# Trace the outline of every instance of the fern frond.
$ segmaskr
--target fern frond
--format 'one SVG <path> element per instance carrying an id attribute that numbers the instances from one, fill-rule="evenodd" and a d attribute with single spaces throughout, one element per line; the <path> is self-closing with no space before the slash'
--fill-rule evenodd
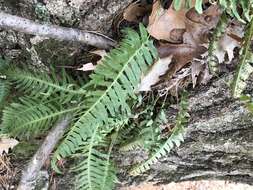
<path id="1" fill-rule="evenodd" d="M 211 39 L 210 42 L 208 49 L 208 58 L 207 60 L 209 68 L 211 72 L 211 73 L 216 74 L 218 70 L 218 67 L 219 61 L 216 55 L 215 54 L 216 51 L 219 50 L 219 41 L 222 36 L 223 35 L 224 35 L 226 29 L 227 23 L 228 20 L 225 12 L 223 12 L 222 16 L 221 16 L 216 28 L 215 29 Z"/>
<path id="2" fill-rule="evenodd" d="M 99 128 L 101 127 L 98 123 L 95 128 L 91 137 L 87 138 L 87 141 L 83 143 L 83 144 L 80 148 L 84 157 L 83 161 L 79 165 L 75 167 L 74 172 L 78 172 L 76 185 L 77 183 L 76 189 L 81 190 L 112 190 L 116 179 L 115 171 L 110 161 L 110 157 L 112 145 L 110 147 L 108 153 L 103 153 L 103 149 L 107 147 L 108 143 L 104 141 L 104 137 L 101 136 Z"/>
<path id="3" fill-rule="evenodd" d="M 4 75 L 5 68 L 6 69 L 9 65 L 9 60 L 8 60 L 1 58 L 1 55 L 0 57 L 0 73 L 1 77 L 0 77 L 1 79 L 3 74 Z"/>
<path id="4" fill-rule="evenodd" d="M 240 58 L 238 67 L 236 73 L 236 75 L 233 81 L 232 86 L 232 93 L 235 98 L 239 98 L 241 95 L 246 86 L 246 81 L 250 75 L 253 71 L 253 66 L 250 64 L 253 64 L 253 54 L 250 49 L 251 41 L 251 40 L 253 36 L 253 19 L 252 19 L 247 28 L 246 31 L 243 41 L 242 48 L 240 52 Z"/>
<path id="5" fill-rule="evenodd" d="M 13 103 L 6 107 L 3 111 L 2 123 L 1 124 L 2 132 L 16 137 L 17 136 L 20 138 L 29 138 L 36 135 L 41 134 L 51 127 L 54 122 L 61 116 L 65 114 L 73 112 L 79 109 L 79 107 L 70 108 L 65 110 L 61 105 L 59 98 L 51 99 L 44 102 L 34 98 L 28 97 L 26 98 L 22 98 L 19 103 Z"/>
<path id="6" fill-rule="evenodd" d="M 86 92 L 85 90 L 78 88 L 75 84 L 71 83 L 71 79 L 64 71 L 61 77 L 63 78 L 57 78 L 53 71 L 51 75 L 50 75 L 46 73 L 37 73 L 33 71 L 25 69 L 20 69 L 16 67 L 11 67 L 5 71 L 5 75 L 6 75 L 8 80 L 12 81 L 15 85 L 16 88 L 22 91 L 26 94 L 36 97 L 42 96 L 43 97 L 48 97 L 56 93 L 68 94 L 71 97 L 75 95 L 84 96 Z"/>
<path id="7" fill-rule="evenodd" d="M 187 109 L 188 104 L 184 97 L 183 97 L 180 103 L 180 109 L 176 119 L 176 124 L 172 131 L 172 133 L 168 139 L 163 143 L 155 151 L 150 158 L 143 163 L 133 168 L 130 172 L 131 175 L 138 175 L 150 169 L 151 165 L 155 164 L 162 156 L 164 156 L 170 152 L 175 145 L 179 148 L 180 144 L 184 141 L 184 127 L 186 124 L 188 120 L 188 116 Z"/>
<path id="8" fill-rule="evenodd" d="M 127 30 L 126 38 L 120 43 L 120 47 L 111 51 L 102 61 L 97 67 L 94 74 L 91 75 L 91 80 L 88 86 L 94 87 L 94 90 L 88 94 L 85 101 L 88 108 L 77 114 L 81 115 L 81 116 L 71 129 L 62 143 L 58 148 L 54 156 L 58 159 L 65 157 L 75 152 L 75 149 L 88 137 L 90 137 L 98 122 L 102 125 L 107 123 L 109 118 L 112 118 L 119 115 L 130 115 L 130 108 L 126 101 L 130 97 L 135 97 L 135 91 L 140 80 L 141 75 L 147 70 L 148 66 L 152 64 L 154 59 L 157 58 L 157 52 L 151 40 L 149 40 L 149 36 L 146 30 L 143 26 L 140 26 L 140 35 L 136 32 L 132 30 Z M 79 141 L 76 139 L 82 139 Z"/>
<path id="9" fill-rule="evenodd" d="M 0 106 L 3 105 L 3 104 L 5 100 L 5 99 L 9 93 L 10 87 L 10 85 L 8 81 L 1 79 L 0 80 Z"/>

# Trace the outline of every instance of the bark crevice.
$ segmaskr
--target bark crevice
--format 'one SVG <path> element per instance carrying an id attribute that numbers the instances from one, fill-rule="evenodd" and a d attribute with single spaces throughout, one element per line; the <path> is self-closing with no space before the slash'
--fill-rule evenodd
<path id="1" fill-rule="evenodd" d="M 185 141 L 179 148 L 177 148 L 156 164 L 151 167 L 151 169 L 141 176 L 133 177 L 128 177 L 122 171 L 121 178 L 123 184 L 137 184 L 144 181 L 151 181 L 159 184 L 164 183 L 175 182 L 187 180 L 210 179 L 224 179 L 253 185 L 253 126 L 252 115 L 244 106 L 241 102 L 232 98 L 228 84 L 232 77 L 231 73 L 218 79 L 214 79 L 212 83 L 207 86 L 198 87 L 190 92 L 189 106 L 191 118 L 187 127 Z M 134 151 L 129 153 L 123 157 L 134 158 L 141 157 L 142 152 Z M 130 168 L 133 163 L 141 160 L 127 159 L 127 163 L 121 163 L 125 160 L 120 160 L 121 164 L 126 168 Z M 171 117 L 172 111 L 168 108 L 168 116 Z M 248 89 L 249 94 L 253 89 Z"/>

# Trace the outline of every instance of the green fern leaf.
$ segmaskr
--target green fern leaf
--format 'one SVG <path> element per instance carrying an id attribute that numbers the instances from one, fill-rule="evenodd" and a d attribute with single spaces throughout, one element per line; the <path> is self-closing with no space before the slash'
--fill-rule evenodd
<path id="1" fill-rule="evenodd" d="M 239 21 L 243 23 L 251 22 L 250 21 L 252 16 L 249 14 L 251 14 L 250 11 L 252 8 L 253 7 L 249 6 L 253 4 L 253 1 L 251 0 L 219 0 L 219 2 L 218 2 L 222 9 L 228 13 L 231 17 L 235 18 Z M 242 8 L 242 13 L 240 10 L 239 12 L 240 8 Z"/>
<path id="2" fill-rule="evenodd" d="M 176 120 L 176 124 L 172 131 L 172 133 L 168 139 L 163 143 L 159 146 L 157 150 L 155 150 L 155 154 L 154 152 L 151 157 L 143 163 L 133 168 L 130 172 L 131 175 L 138 175 L 150 169 L 151 165 L 155 164 L 160 158 L 170 152 L 175 145 L 179 148 L 180 144 L 184 141 L 184 126 L 186 125 L 188 116 L 187 109 L 188 104 L 185 99 L 185 97 L 182 97 L 182 99 L 180 103 L 180 110 L 177 116 Z"/>
<path id="3" fill-rule="evenodd" d="M 245 19 L 246 19 L 249 23 L 251 19 L 250 12 L 250 6 L 248 6 L 253 4 L 253 1 L 251 0 L 240 0 L 240 3 L 242 7 L 243 11 L 243 15 Z"/>
<path id="4" fill-rule="evenodd" d="M 175 10 L 178 10 L 176 11 L 180 10 L 182 3 L 182 1 L 180 0 L 174 0 L 173 2 Z"/>
<path id="5" fill-rule="evenodd" d="M 4 72 L 9 65 L 9 60 L 4 59 L 0 57 L 0 74 L 3 75 L 4 75 Z"/>
<path id="6" fill-rule="evenodd" d="M 127 135 L 124 136 L 127 137 L 127 143 L 123 144 L 120 148 L 119 150 L 124 152 L 131 151 L 137 149 L 143 148 L 149 151 L 157 147 L 161 138 L 161 131 L 160 126 L 167 123 L 168 121 L 165 114 L 164 110 L 162 109 L 156 116 L 155 120 L 150 119 L 151 115 L 147 114 L 145 116 L 144 120 L 137 125 L 129 126 L 120 133 L 124 134 L 126 130 L 130 134 L 134 134 L 134 136 L 131 141 L 131 135 Z M 124 142 L 122 138 L 120 143 Z M 130 129 L 129 128 L 133 130 L 129 131 L 128 131 Z M 138 129 L 139 128 L 138 132 L 136 129 Z M 154 110 L 151 111 L 154 112 Z"/>
<path id="7" fill-rule="evenodd" d="M 95 128 L 91 137 L 87 138 L 87 141 L 83 143 L 83 144 L 80 148 L 84 157 L 83 161 L 79 165 L 75 167 L 74 171 L 78 173 L 76 185 L 77 183 L 76 189 L 83 190 L 112 190 L 116 179 L 115 171 L 110 161 L 110 156 L 113 144 L 110 147 L 108 153 L 103 153 L 102 149 L 107 147 L 108 143 L 102 139 L 105 139 L 101 135 L 99 127 L 101 127 L 98 123 Z"/>
<path id="8" fill-rule="evenodd" d="M 47 97 L 51 96 L 53 94 L 58 93 L 67 94 L 72 97 L 75 95 L 77 95 L 81 96 L 85 95 L 86 91 L 82 89 L 78 89 L 76 85 L 71 83 L 70 84 L 71 80 L 70 78 L 64 71 L 62 77 L 57 79 L 57 78 L 54 73 L 54 71 L 53 70 L 51 77 L 49 74 L 43 73 L 37 73 L 33 71 L 26 70 L 20 69 L 16 67 L 11 67 L 5 71 L 8 80 L 14 82 L 16 88 L 19 89 L 25 93 L 35 97 L 41 97 L 39 96 Z"/>
<path id="9" fill-rule="evenodd" d="M 137 138 L 132 141 L 122 146 L 121 146 L 119 150 L 123 152 L 126 152 L 134 150 L 141 148 L 145 147 L 144 146 L 144 142 L 142 138 Z"/>
<path id="10" fill-rule="evenodd" d="M 73 154 L 79 146 L 81 142 L 85 141 L 93 132 L 98 122 L 101 125 L 108 123 L 108 119 L 120 115 L 130 115 L 130 108 L 126 101 L 130 97 L 135 97 L 135 90 L 139 83 L 141 75 L 147 70 L 148 66 L 152 64 L 154 59 L 157 58 L 157 53 L 156 49 L 153 45 L 152 41 L 149 40 L 149 36 L 146 30 L 143 26 L 140 26 L 140 35 L 136 32 L 132 30 L 127 30 L 126 38 L 120 43 L 120 47 L 111 51 L 102 61 L 97 67 L 94 74 L 91 75 L 91 80 L 88 86 L 93 86 L 94 90 L 90 93 L 87 94 L 85 102 L 88 108 L 78 113 L 81 116 L 68 133 L 66 137 L 56 151 L 55 156 L 58 159 Z"/>
<path id="11" fill-rule="evenodd" d="M 4 75 L 4 71 L 5 69 L 8 65 L 8 61 L 1 58 L 0 59 L 0 106 L 2 106 L 6 97 L 9 93 L 10 87 L 10 83 L 6 80 L 6 76 Z"/>
<path id="12" fill-rule="evenodd" d="M 202 5 L 203 1 L 201 0 L 196 0 L 195 4 L 195 8 L 198 13 L 201 14 L 203 13 Z"/>
<path id="13" fill-rule="evenodd" d="M 9 93 L 10 87 L 10 85 L 8 81 L 0 79 L 0 106 L 2 106 L 5 100 L 5 99 Z"/>
<path id="14" fill-rule="evenodd" d="M 22 98 L 19 103 L 13 103 L 9 106 L 8 106 L 3 110 L 2 125 L 1 123 L 2 132 L 16 137 L 23 138 L 29 138 L 32 136 L 36 136 L 39 134 L 41 134 L 50 128 L 55 121 L 61 116 L 65 114 L 73 112 L 79 109 L 79 107 L 76 107 L 67 109 L 63 109 L 60 103 L 59 98 L 49 100 L 42 103 L 40 100 L 34 98 L 28 97 L 26 98 Z"/>
<path id="15" fill-rule="evenodd" d="M 253 113 L 253 98 L 249 95 L 242 95 L 240 98 L 240 99 L 245 105 L 248 110 L 252 113 Z"/>
<path id="16" fill-rule="evenodd" d="M 252 40 L 253 34 L 253 18 L 247 27 L 243 42 L 241 51 L 240 52 L 240 58 L 238 68 L 236 74 L 236 75 L 232 84 L 232 93 L 235 98 L 239 98 L 241 95 L 246 86 L 246 81 L 250 75 L 253 71 L 253 66 L 251 65 L 253 62 L 253 54 L 250 50 L 251 38 Z"/>
<path id="17" fill-rule="evenodd" d="M 221 16 L 216 28 L 214 32 L 208 48 L 208 58 L 207 60 L 209 68 L 212 74 L 216 74 L 218 71 L 218 67 L 219 61 L 215 54 L 215 51 L 218 50 L 219 46 L 219 41 L 222 36 L 223 35 L 224 35 L 226 29 L 227 23 L 228 20 L 225 12 L 223 12 L 222 16 Z"/>

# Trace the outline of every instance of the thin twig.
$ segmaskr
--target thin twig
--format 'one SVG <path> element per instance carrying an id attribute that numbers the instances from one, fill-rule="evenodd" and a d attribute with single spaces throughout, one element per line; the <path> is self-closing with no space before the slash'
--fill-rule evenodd
<path id="1" fill-rule="evenodd" d="M 79 30 L 77 29 L 62 27 L 56 25 L 40 24 L 28 19 L 8 14 L 1 11 L 0 12 L 0 28 L 9 30 L 13 30 L 29 34 L 43 36 L 43 37 L 52 38 L 60 40 L 78 42 L 85 44 L 94 46 L 103 49 L 110 49 L 110 48 L 115 46 L 116 42 L 110 38 L 102 34 L 96 32 Z"/>
<path id="2" fill-rule="evenodd" d="M 56 125 L 49 133 L 41 146 L 28 164 L 26 168 L 23 170 L 20 182 L 18 187 L 17 190 L 31 190 L 35 188 L 36 182 L 37 177 L 40 170 L 60 139 L 61 139 L 64 133 L 66 128 L 67 128 L 70 121 L 70 116 L 69 118 L 68 116 L 63 119 L 59 121 Z"/>

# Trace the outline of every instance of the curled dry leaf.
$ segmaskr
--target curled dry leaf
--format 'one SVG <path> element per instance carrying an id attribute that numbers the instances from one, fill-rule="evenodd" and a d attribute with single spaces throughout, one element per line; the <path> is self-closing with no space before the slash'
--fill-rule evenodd
<path id="1" fill-rule="evenodd" d="M 141 18 L 150 12 L 151 6 L 141 3 L 141 1 L 135 1 L 126 8 L 123 13 L 123 19 L 124 19 L 130 22 L 136 22 L 138 23 L 140 19 Z"/>
<path id="2" fill-rule="evenodd" d="M 202 75 L 200 77 L 200 84 L 204 84 L 205 85 L 211 80 L 212 76 L 212 74 L 210 72 L 207 64 L 204 65 L 204 70 Z"/>
<path id="3" fill-rule="evenodd" d="M 8 153 L 9 149 L 13 149 L 19 142 L 16 140 L 12 138 L 2 137 L 0 140 L 0 157 L 4 152 L 7 153 Z"/>
<path id="4" fill-rule="evenodd" d="M 95 65 L 94 67 L 93 63 L 87 63 L 83 65 L 79 68 L 76 69 L 79 71 L 91 71 L 95 69 Z"/>
<path id="5" fill-rule="evenodd" d="M 104 50 L 96 50 L 89 52 L 96 55 L 97 55 L 101 57 L 97 62 L 97 64 L 100 64 L 102 59 L 106 56 L 107 52 Z"/>
<path id="6" fill-rule="evenodd" d="M 154 88 L 158 90 L 160 96 L 164 96 L 165 95 L 170 91 L 173 95 L 177 97 L 178 93 L 178 89 L 181 87 L 187 86 L 188 85 L 190 81 L 188 79 L 191 73 L 191 72 L 190 68 L 184 68 L 174 75 L 172 79 L 156 86 Z"/>
<path id="7" fill-rule="evenodd" d="M 151 86 L 155 84 L 160 80 L 160 76 L 164 75 L 167 72 L 169 64 L 171 63 L 171 57 L 173 56 L 170 56 L 160 59 L 156 62 L 154 64 L 147 74 L 143 77 L 139 86 L 138 92 L 139 91 L 149 91 L 151 90 Z"/>
<path id="8" fill-rule="evenodd" d="M 97 67 L 92 63 L 85 63 L 87 64 L 83 64 L 80 68 L 78 68 L 75 70 L 82 71 L 91 71 L 95 69 Z M 94 50 L 96 51 L 91 51 L 90 53 L 98 55 L 102 58 L 96 62 L 98 63 L 96 64 L 100 64 L 101 62 L 101 61 L 106 54 L 106 51 L 104 50 Z"/>
<path id="9" fill-rule="evenodd" d="M 234 24 L 230 24 L 227 29 L 225 34 L 224 35 L 219 41 L 219 45 L 218 49 L 214 52 L 214 56 L 215 54 L 217 58 L 219 62 L 219 63 L 223 63 L 225 61 L 226 53 L 228 58 L 227 63 L 231 62 L 234 57 L 234 50 L 236 47 L 240 47 L 241 43 L 241 40 L 244 34 L 242 25 L 240 25 L 237 23 L 232 23 Z"/>
<path id="10" fill-rule="evenodd" d="M 192 58 L 196 58 L 201 57 L 199 56 L 207 51 L 207 49 L 203 46 L 197 46 L 197 47 L 187 44 L 181 44 L 175 45 L 177 44 L 172 44 L 168 43 L 168 44 L 158 47 L 158 52 L 160 57 L 170 56 L 173 55 L 173 64 L 170 66 L 169 71 L 166 76 L 166 80 L 167 80 L 173 76 L 176 72 L 182 68 L 188 63 L 189 63 L 194 59 Z"/>
<path id="11" fill-rule="evenodd" d="M 226 34 L 219 40 L 219 46 L 214 53 L 214 55 L 216 55 L 218 62 L 221 63 L 225 62 L 225 57 L 227 53 L 228 56 L 228 62 L 231 62 L 234 57 L 234 50 L 236 47 L 240 47 L 240 43 L 232 38 Z"/>
<path id="12" fill-rule="evenodd" d="M 95 51 L 91 51 L 90 53 L 98 55 L 102 58 L 107 54 L 105 50 L 93 50 Z"/>
<path id="13" fill-rule="evenodd" d="M 192 77 L 193 89 L 196 85 L 198 77 L 203 69 L 204 68 L 204 64 L 203 66 L 200 61 L 194 60 L 191 65 L 191 73 Z"/>
<path id="14" fill-rule="evenodd" d="M 203 14 L 198 14 L 194 8 L 191 8 L 186 14 L 185 23 L 186 31 L 184 37 L 184 43 L 191 44 L 196 46 L 201 44 L 208 43 L 209 40 L 210 30 L 216 27 L 220 17 L 221 13 L 219 6 L 215 5 L 211 5 L 210 7 L 203 12 Z"/>
<path id="15" fill-rule="evenodd" d="M 165 40 L 171 42 L 175 42 L 175 38 L 177 39 L 180 37 L 175 37 L 175 30 L 177 29 L 181 29 L 178 31 L 181 31 L 185 29 L 185 16 L 186 10 L 184 9 L 179 10 L 181 11 L 177 11 L 173 10 L 172 6 L 167 10 L 163 9 L 160 3 L 160 1 L 156 1 L 153 5 L 152 12 L 149 18 L 149 21 L 148 30 L 151 36 L 152 36 L 158 40 Z M 171 31 L 173 31 L 174 29 L 174 32 L 171 37 Z M 179 32 L 178 36 L 183 34 Z"/>

